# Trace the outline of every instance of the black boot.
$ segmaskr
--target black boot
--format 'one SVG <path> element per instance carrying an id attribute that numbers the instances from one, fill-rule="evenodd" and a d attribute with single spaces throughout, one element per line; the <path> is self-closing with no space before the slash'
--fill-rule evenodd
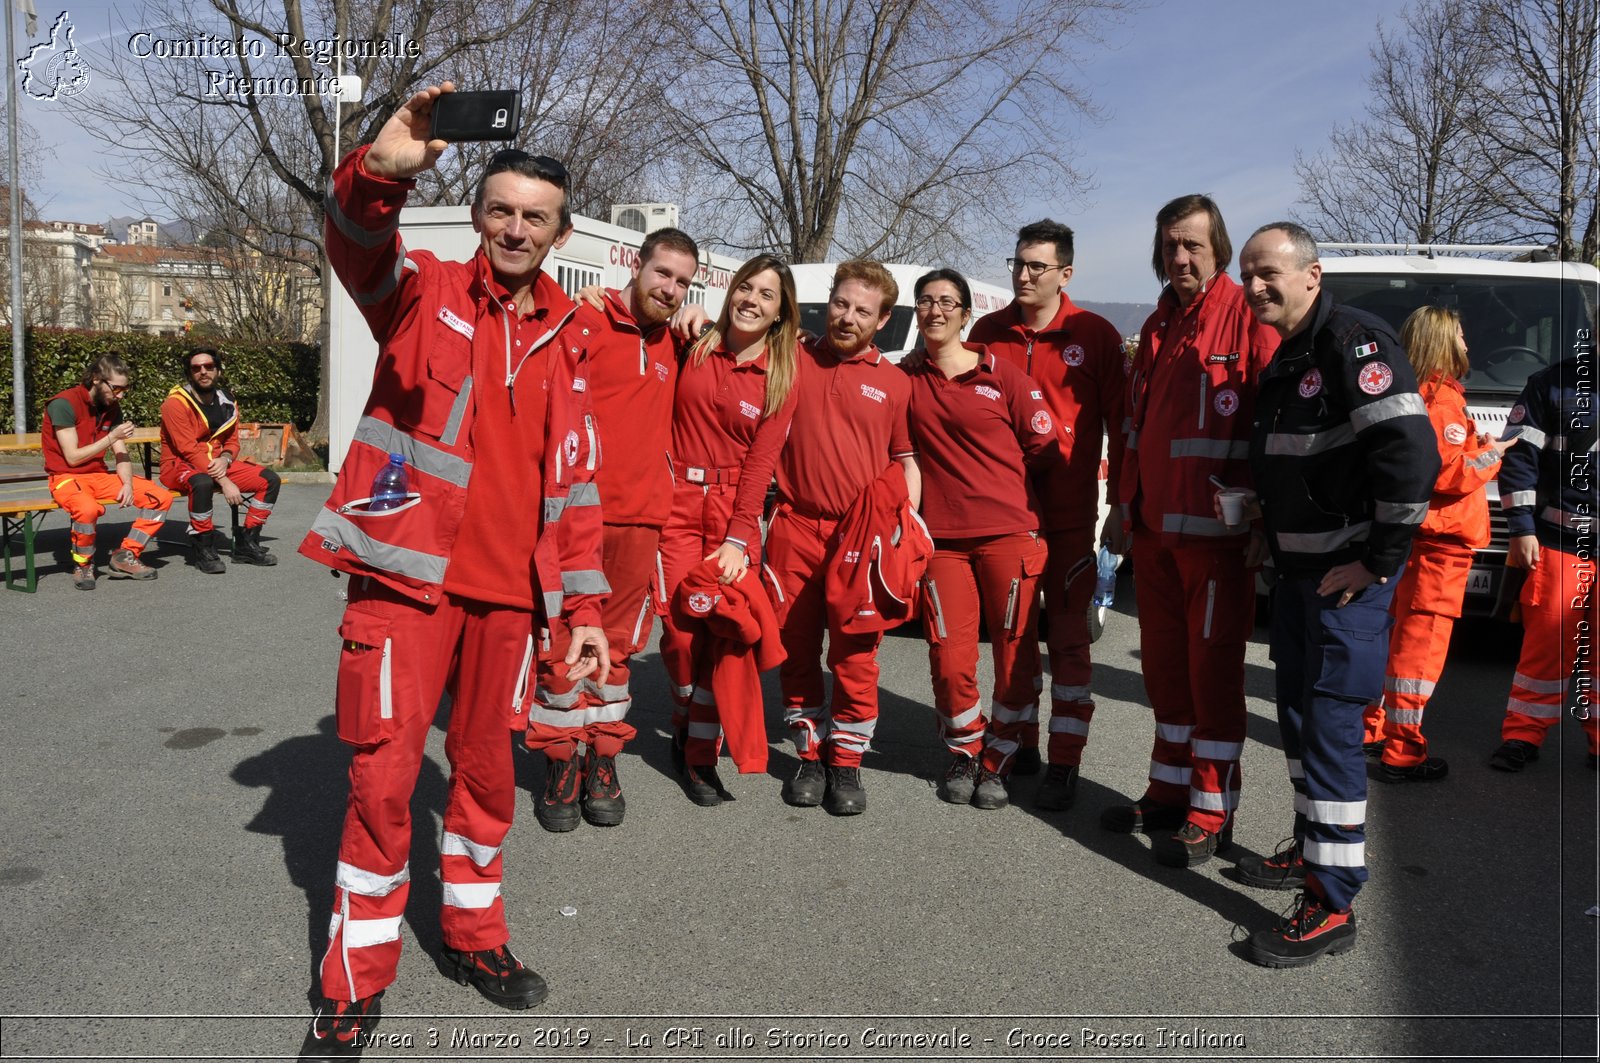
<path id="1" fill-rule="evenodd" d="M 213 532 L 201 532 L 191 537 L 194 553 L 193 562 L 200 571 L 206 574 L 223 574 L 226 570 L 226 566 L 219 555 L 215 545 Z"/>
<path id="2" fill-rule="evenodd" d="M 277 559 L 268 549 L 260 544 L 261 526 L 241 528 L 233 544 L 232 556 L 235 562 L 265 566 L 273 566 L 277 564 Z"/>

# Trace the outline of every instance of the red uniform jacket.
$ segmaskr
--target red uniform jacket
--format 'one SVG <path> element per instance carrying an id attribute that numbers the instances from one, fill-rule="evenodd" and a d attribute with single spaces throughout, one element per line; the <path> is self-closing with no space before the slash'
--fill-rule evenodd
<path id="1" fill-rule="evenodd" d="M 831 619 L 842 631 L 853 634 L 885 631 L 914 616 L 917 588 L 933 552 L 933 543 L 924 523 L 910 504 L 903 466 L 896 462 L 888 466 L 838 522 L 824 576 L 826 600 Z"/>
<path id="2" fill-rule="evenodd" d="M 331 497 L 300 546 L 301 554 L 331 567 L 376 578 L 402 593 L 424 602 L 437 602 L 465 508 L 477 448 L 494 442 L 474 439 L 474 354 L 486 365 L 505 365 L 510 381 L 492 380 L 486 386 L 514 387 L 527 369 L 543 375 L 541 386 L 547 399 L 542 468 L 529 468 L 526 482 L 472 485 L 505 498 L 507 518 L 532 531 L 532 577 L 527 585 L 504 588 L 515 604 L 576 625 L 598 625 L 607 585 L 601 571 L 602 531 L 599 496 L 592 479 L 599 460 L 598 430 L 587 395 L 588 353 L 562 331 L 575 309 L 546 274 L 539 279 L 535 297 L 556 314 L 544 336 L 516 356 L 507 348 L 510 326 L 482 251 L 470 262 L 443 262 L 427 251 L 407 251 L 398 233 L 399 213 L 414 182 L 392 182 L 370 175 L 360 165 L 366 146 L 347 156 L 334 175 L 325 233 L 330 263 L 362 311 L 380 345 L 373 385 Z M 413 499 L 408 505 L 378 513 L 366 511 L 371 482 L 392 451 L 405 454 Z"/>
<path id="3" fill-rule="evenodd" d="M 78 384 L 54 396 L 47 402 L 41 430 L 41 445 L 46 473 L 52 476 L 76 473 L 103 473 L 107 471 L 106 456 L 110 449 L 74 465 L 68 465 L 55 433 L 57 428 L 68 425 L 55 425 L 48 408 L 59 401 L 68 402 L 76 416 L 75 424 L 79 447 L 87 446 L 103 438 L 122 421 L 120 404 L 115 402 L 97 414 L 91 406 L 89 389 Z"/>
<path id="4" fill-rule="evenodd" d="M 694 684 L 709 687 L 716 703 L 727 746 L 741 774 L 760 773 L 767 769 L 767 750 L 760 672 L 779 666 L 787 656 L 780 639 L 779 624 L 756 573 L 750 569 L 735 584 L 719 585 L 717 564 L 712 559 L 699 564 L 686 575 L 673 595 L 671 610 L 680 628 L 691 633 L 696 671 Z"/>
<path id="5" fill-rule="evenodd" d="M 213 431 L 197 399 L 186 385 L 178 384 L 171 389 L 160 410 L 161 426 L 161 481 L 175 485 L 178 481 L 178 466 L 183 463 L 204 473 L 211 461 L 225 453 L 237 458 L 239 451 L 238 430 L 238 410 L 232 399 L 219 389 L 217 393 L 219 402 L 233 406 L 233 413 L 223 425 Z"/>
<path id="6" fill-rule="evenodd" d="M 1467 415 L 1464 387 L 1454 379 L 1436 376 L 1419 387 L 1438 441 L 1441 468 L 1426 517 L 1417 534 L 1417 539 L 1480 548 L 1490 541 L 1490 522 L 1486 486 L 1499 473 L 1501 458 L 1493 447 L 1478 444 L 1475 422 Z"/>

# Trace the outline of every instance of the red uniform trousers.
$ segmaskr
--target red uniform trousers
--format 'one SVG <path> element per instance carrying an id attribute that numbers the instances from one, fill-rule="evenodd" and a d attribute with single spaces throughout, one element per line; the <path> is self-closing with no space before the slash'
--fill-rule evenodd
<path id="1" fill-rule="evenodd" d="M 1423 714 L 1445 665 L 1455 620 L 1460 616 L 1474 552 L 1470 547 L 1426 542 L 1415 540 L 1412 553 L 1400 577 L 1390 611 L 1395 623 L 1391 630 L 1383 697 L 1365 708 L 1363 743 L 1384 741 L 1383 762 L 1405 769 L 1427 760 L 1427 742 L 1421 731 Z"/>
<path id="2" fill-rule="evenodd" d="M 685 762 L 698 766 L 712 766 L 720 752 L 722 731 L 718 712 L 711 692 L 709 662 L 699 659 L 706 651 L 701 639 L 679 628 L 670 615 L 664 616 L 659 649 L 677 708 L 671 716 L 674 729 L 686 729 Z M 697 484 L 679 481 L 674 484 L 673 509 L 661 533 L 660 550 L 664 591 L 669 599 L 689 571 L 723 544 L 735 499 L 737 483 Z M 746 552 L 752 566 L 759 565 L 760 543 L 751 543 Z"/>
<path id="3" fill-rule="evenodd" d="M 1008 775 L 1025 724 L 1036 717 L 1041 681 L 1041 665 L 1037 638 L 1038 584 L 1046 566 L 1047 546 L 1035 532 L 1021 532 L 991 537 L 937 540 L 924 582 L 925 606 L 923 624 L 928 643 L 936 712 L 942 737 L 950 751 L 980 759 L 985 771 Z M 980 613 L 990 633 L 994 678 L 989 720 L 984 720 L 976 678 L 979 658 Z"/>
<path id="4" fill-rule="evenodd" d="M 552 622 L 551 651 L 540 657 L 532 707 L 526 721 L 525 743 L 529 749 L 540 751 L 557 760 L 571 759 L 579 742 L 587 743 L 597 755 L 615 757 L 637 732 L 624 718 L 631 707 L 629 658 L 641 650 L 652 632 L 651 609 L 658 572 L 660 529 L 647 526 L 604 524 L 603 571 L 612 591 L 602 610 L 602 625 L 609 643 L 610 675 L 603 686 L 589 677 L 576 683 L 566 678 L 565 658 L 570 645 L 570 633 L 563 621 Z"/>
<path id="5" fill-rule="evenodd" d="M 226 476 L 247 498 L 244 527 L 252 528 L 264 525 L 273 510 L 276 501 L 267 501 L 269 484 L 263 473 L 263 467 L 246 459 L 235 459 L 229 466 Z M 160 480 L 168 489 L 190 494 L 189 480 L 196 474 L 206 472 L 181 461 L 164 469 Z M 215 529 L 212 509 L 208 506 L 202 511 L 195 511 L 191 494 L 190 517 L 191 532 L 196 534 L 209 533 Z"/>
<path id="6" fill-rule="evenodd" d="M 1502 740 L 1517 739 L 1541 746 L 1549 729 L 1559 720 L 1574 680 L 1591 681 L 1596 657 L 1593 641 L 1600 624 L 1595 584 L 1596 562 L 1541 544 L 1537 563 L 1525 582 L 1520 598 L 1524 637 L 1502 727 Z M 1587 689 L 1589 718 L 1583 722 L 1589 753 L 1600 753 L 1600 722 L 1592 684 Z M 1578 646 L 1586 646 L 1587 675 L 1573 676 Z"/>
<path id="7" fill-rule="evenodd" d="M 845 634 L 832 622 L 826 598 L 825 569 L 838 519 L 801 516 L 785 504 L 775 511 L 766 546 L 766 564 L 783 595 L 787 611 L 780 630 L 787 657 L 780 668 L 785 723 L 791 729 L 800 760 L 822 760 L 835 767 L 858 767 L 874 735 L 878 714 L 879 665 L 876 656 L 882 633 Z M 824 705 L 824 679 L 820 661 L 824 631 L 827 635 L 827 666 L 835 678 L 830 702 Z"/>
<path id="8" fill-rule="evenodd" d="M 113 473 L 71 473 L 50 476 L 49 484 L 50 495 L 71 519 L 71 552 L 76 564 L 86 564 L 93 558 L 96 546 L 96 524 L 108 505 L 114 503 L 123 485 L 121 478 Z M 136 514 L 130 530 L 119 546 L 138 556 L 160 529 L 171 504 L 171 495 L 154 482 L 135 476 L 132 480 L 133 498 Z"/>
<path id="9" fill-rule="evenodd" d="M 1132 548 L 1144 683 L 1157 723 L 1145 800 L 1168 807 L 1189 807 L 1188 820 L 1210 832 L 1221 831 L 1237 805 L 1241 779 L 1239 762 L 1246 731 L 1244 684 L 1244 650 L 1254 622 L 1255 592 L 1253 573 L 1245 567 L 1243 547 L 1233 545 L 1166 548 L 1157 533 L 1136 525 Z"/>
<path id="10" fill-rule="evenodd" d="M 338 736 L 355 747 L 349 772 L 350 791 L 340 847 L 329 946 L 321 965 L 321 984 L 326 997 L 352 1000 L 375 993 L 394 981 L 400 952 L 400 926 L 410 886 L 411 802 L 429 732 L 443 692 L 453 696 L 445 748 L 451 769 L 441 845 L 442 933 L 446 946 L 471 951 L 495 948 L 509 939 L 501 892 L 501 844 L 513 821 L 515 789 L 511 750 L 505 739 L 510 708 L 525 699 L 534 640 L 534 614 L 446 594 L 431 610 L 364 577 L 354 577 L 340 631 L 343 640 L 337 687 Z"/>
<path id="11" fill-rule="evenodd" d="M 1087 616 L 1096 580 L 1093 527 L 1047 533 L 1048 560 L 1043 579 L 1044 607 L 1048 630 L 1046 642 L 1052 685 L 1047 763 L 1074 766 L 1080 765 L 1095 707 L 1091 693 L 1091 641 Z M 1025 726 L 1022 742 L 1028 746 L 1037 746 L 1040 725 L 1035 718 Z"/>

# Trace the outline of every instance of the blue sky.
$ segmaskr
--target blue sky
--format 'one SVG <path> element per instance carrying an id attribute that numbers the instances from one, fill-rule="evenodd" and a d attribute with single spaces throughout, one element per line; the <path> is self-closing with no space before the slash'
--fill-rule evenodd
<path id="1" fill-rule="evenodd" d="M 1068 292 L 1078 300 L 1150 302 L 1159 289 L 1148 263 L 1154 211 L 1179 193 L 1206 192 L 1218 199 L 1237 246 L 1255 226 L 1288 215 L 1299 195 L 1292 167 L 1297 146 L 1311 154 L 1322 148 L 1333 125 L 1362 115 L 1369 50 L 1379 17 L 1391 22 L 1402 8 L 1398 0 L 1354 0 L 1318 5 L 1267 0 L 1151 0 L 1144 8 L 1105 28 L 1103 45 L 1084 49 L 1075 73 L 1108 115 L 1099 125 L 1085 125 L 1071 148 L 1075 162 L 1093 174 L 1096 184 L 1079 203 L 1037 202 L 1018 224 L 1048 214 L 1073 227 L 1077 234 L 1077 271 Z M 23 112 L 46 148 L 46 216 L 91 222 L 137 211 L 123 189 L 94 175 L 99 147 L 77 124 L 84 117 L 70 99 L 47 103 L 25 98 Z M 80 49 L 124 22 L 139 25 L 137 2 L 122 3 L 115 24 L 106 0 L 80 0 L 69 7 Z M 38 0 L 41 40 L 60 9 L 48 0 Z M 27 45 L 20 17 L 17 22 L 19 55 Z M 1048 23 L 1050 6 L 1040 3 L 1041 20 Z M 999 267 L 986 280 L 1004 281 Z"/>

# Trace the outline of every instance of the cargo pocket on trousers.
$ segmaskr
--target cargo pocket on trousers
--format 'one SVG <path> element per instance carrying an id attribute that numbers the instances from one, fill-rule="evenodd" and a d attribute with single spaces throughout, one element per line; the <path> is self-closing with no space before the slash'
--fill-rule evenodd
<path id="1" fill-rule="evenodd" d="M 1322 666 L 1314 686 L 1316 693 L 1355 704 L 1365 705 L 1378 701 L 1382 695 L 1388 648 L 1386 634 L 1392 621 L 1387 610 L 1354 602 L 1340 609 L 1327 608 L 1323 612 Z"/>
<path id="2" fill-rule="evenodd" d="M 923 627 L 926 640 L 933 645 L 941 644 L 947 637 L 945 617 L 936 582 L 933 577 L 927 576 L 921 581 L 921 601 L 923 613 Z"/>
<path id="3" fill-rule="evenodd" d="M 342 644 L 336 690 L 336 726 L 339 739 L 359 747 L 377 746 L 392 736 L 396 724 L 392 684 L 392 643 L 389 619 L 348 609 L 339 627 Z"/>
<path id="4" fill-rule="evenodd" d="M 1026 630 L 1030 618 L 1037 620 L 1039 582 L 1047 565 L 1048 553 L 1041 544 L 1040 548 L 1020 558 L 1020 571 L 1018 577 L 1012 580 L 1006 610 L 1004 627 L 1008 636 L 1014 639 L 1022 636 Z"/>

